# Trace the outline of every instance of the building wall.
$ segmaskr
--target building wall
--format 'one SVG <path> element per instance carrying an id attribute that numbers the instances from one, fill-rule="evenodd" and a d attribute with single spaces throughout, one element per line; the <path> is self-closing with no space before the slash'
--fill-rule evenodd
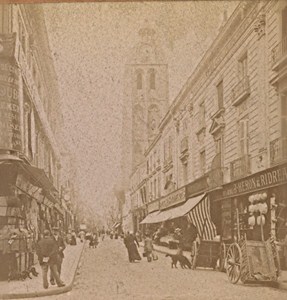
<path id="1" fill-rule="evenodd" d="M 59 96 L 57 88 L 56 77 L 51 57 L 45 25 L 43 12 L 40 6 L 29 5 L 1 5 L 2 19 L 5 20 L 9 17 L 7 21 L 9 25 L 2 27 L 1 33 L 16 33 L 16 49 L 15 51 L 16 61 L 20 68 L 20 100 L 22 143 L 22 149 L 19 154 L 25 160 L 29 163 L 44 169 L 57 188 L 59 187 L 59 175 L 60 153 L 56 135 L 60 130 L 61 120 L 62 120 L 59 108 Z"/>
<path id="2" fill-rule="evenodd" d="M 281 122 L 280 97 L 286 96 L 286 63 L 278 69 L 274 65 L 274 50 L 282 39 L 282 23 L 281 12 L 287 3 L 282 1 L 254 2 L 242 1 L 223 27 L 195 70 L 188 79 L 175 99 L 160 124 L 160 138 L 149 147 L 145 154 L 147 162 L 156 147 L 161 147 L 161 170 L 156 174 L 162 178 L 161 195 L 163 196 L 203 176 L 210 175 L 209 180 L 213 180 L 214 168 L 220 168 L 223 175 L 222 181 L 218 181 L 218 186 L 263 170 L 272 167 L 270 142 L 274 141 L 282 135 Z M 164 144 L 170 135 L 172 139 L 172 164 L 164 164 Z M 165 178 L 172 173 L 172 181 L 176 183 L 171 190 L 164 189 Z M 276 148 L 281 156 L 287 151 L 281 144 Z M 147 187 L 152 179 L 147 173 Z M 216 142 L 221 137 L 223 142 Z M 221 156 L 221 163 L 216 159 Z M 221 153 L 217 155 L 220 148 L 221 144 Z"/>

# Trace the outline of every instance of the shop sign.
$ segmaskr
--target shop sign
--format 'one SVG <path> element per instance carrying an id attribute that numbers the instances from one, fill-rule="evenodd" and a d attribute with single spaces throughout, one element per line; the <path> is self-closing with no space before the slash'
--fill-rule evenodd
<path id="1" fill-rule="evenodd" d="M 185 201 L 186 199 L 185 187 L 180 189 L 168 195 L 160 200 L 160 208 L 161 210 L 169 207 L 180 203 Z"/>
<path id="2" fill-rule="evenodd" d="M 186 196 L 188 197 L 192 196 L 196 194 L 207 190 L 209 186 L 207 180 L 207 176 L 204 176 L 194 181 L 186 186 Z"/>
<path id="3" fill-rule="evenodd" d="M 223 197 L 230 197 L 244 193 L 251 192 L 255 190 L 266 188 L 281 184 L 287 182 L 287 166 L 286 164 L 283 166 L 277 166 L 271 169 L 266 170 L 256 174 L 249 177 L 235 182 L 227 185 L 223 190 Z"/>
<path id="4" fill-rule="evenodd" d="M 15 44 L 15 36 L 8 35 L 6 39 L 4 35 L 0 35 L 0 121 L 0 148 L 21 151 L 21 135 L 20 116 L 19 93 L 19 70 L 15 63 L 11 58 Z"/>
<path id="5" fill-rule="evenodd" d="M 148 203 L 148 213 L 150 213 L 154 211 L 159 210 L 159 200 L 155 200 L 155 201 Z"/>

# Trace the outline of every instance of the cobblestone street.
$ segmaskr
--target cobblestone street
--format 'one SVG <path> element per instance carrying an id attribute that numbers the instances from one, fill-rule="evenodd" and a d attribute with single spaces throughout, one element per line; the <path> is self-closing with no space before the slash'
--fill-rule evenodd
<path id="1" fill-rule="evenodd" d="M 272 299 L 284 299 L 286 292 L 277 290 L 273 288 L 258 286 L 250 286 L 239 284 L 233 285 L 229 282 L 225 273 L 208 270 L 172 269 L 170 259 L 163 254 L 159 254 L 159 260 L 149 263 L 144 259 L 138 263 L 129 263 L 127 259 L 127 254 L 124 246 L 122 240 L 114 240 L 106 239 L 95 249 L 86 248 L 83 255 L 80 269 L 76 278 L 74 287 L 70 293 L 55 296 L 51 296 L 50 298 L 62 300 L 71 299 L 137 299 L 192 299 L 262 299 L 262 296 Z M 38 298 L 39 299 L 48 299 L 48 297 Z"/>

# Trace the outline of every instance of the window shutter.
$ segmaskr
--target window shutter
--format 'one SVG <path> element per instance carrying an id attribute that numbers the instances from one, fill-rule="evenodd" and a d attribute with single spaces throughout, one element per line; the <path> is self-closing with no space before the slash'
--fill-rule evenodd
<path id="1" fill-rule="evenodd" d="M 241 156 L 247 155 L 248 153 L 248 120 L 240 120 L 239 123 L 239 134 L 240 152 Z"/>

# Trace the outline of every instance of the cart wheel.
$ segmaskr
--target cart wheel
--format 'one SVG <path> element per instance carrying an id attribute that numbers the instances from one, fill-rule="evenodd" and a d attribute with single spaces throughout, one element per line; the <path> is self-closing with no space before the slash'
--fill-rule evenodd
<path id="1" fill-rule="evenodd" d="M 219 270 L 220 272 L 224 272 L 226 268 L 226 245 L 223 243 L 222 242 L 220 246 L 219 263 Z"/>
<path id="2" fill-rule="evenodd" d="M 226 260 L 227 260 L 227 267 L 226 269 L 228 277 L 231 283 L 236 284 L 240 278 L 241 274 L 242 258 L 242 253 L 240 248 L 238 244 L 236 243 L 232 243 L 234 244 L 231 244 L 229 248 L 228 248 Z"/>

